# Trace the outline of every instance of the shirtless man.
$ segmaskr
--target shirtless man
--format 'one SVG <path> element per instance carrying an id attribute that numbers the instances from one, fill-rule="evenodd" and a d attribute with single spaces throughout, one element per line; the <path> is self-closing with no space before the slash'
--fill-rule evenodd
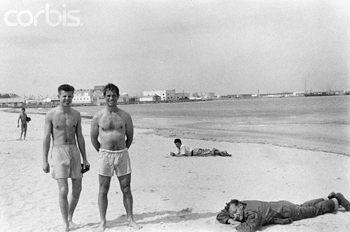
<path id="1" fill-rule="evenodd" d="M 20 140 L 22 140 L 22 135 L 24 135 L 24 140 L 26 139 L 27 127 L 27 115 L 25 111 L 25 108 L 22 108 L 21 113 L 19 116 L 17 123 L 18 123 L 17 127 L 19 127 L 19 123 L 21 120 L 21 131 Z"/>
<path id="2" fill-rule="evenodd" d="M 47 112 L 45 119 L 45 123 L 43 145 L 43 171 L 46 173 L 50 172 L 50 166 L 48 162 L 48 155 L 52 136 L 53 144 L 51 155 L 51 173 L 53 178 L 57 180 L 59 191 L 59 204 L 63 221 L 64 231 L 69 231 L 69 228 L 74 228 L 78 226 L 72 222 L 73 214 L 79 199 L 82 187 L 82 183 L 83 171 L 89 170 L 90 165 L 87 160 L 86 155 L 84 138 L 82 133 L 81 120 L 81 116 L 79 112 L 71 108 L 70 106 L 72 102 L 74 91 L 74 87 L 66 84 L 60 86 L 58 89 L 58 96 L 61 104 Z M 71 178 L 72 182 L 72 193 L 69 200 L 67 199 L 68 193 L 68 178 Z M 83 169 L 81 166 L 81 160 L 80 153 L 82 157 Z"/>
<path id="3" fill-rule="evenodd" d="M 91 122 L 91 140 L 92 144 L 99 153 L 98 159 L 99 179 L 99 189 L 98 202 L 101 220 L 98 231 L 104 231 L 106 227 L 106 214 L 108 203 L 108 199 L 107 197 L 110 185 L 111 178 L 115 172 L 119 180 L 121 190 L 123 194 L 123 201 L 127 214 L 127 219 L 130 226 L 137 229 L 142 228 L 133 220 L 133 199 L 130 186 L 131 178 L 131 169 L 128 149 L 131 145 L 133 140 L 133 124 L 130 115 L 117 107 L 117 101 L 119 97 L 119 88 L 113 84 L 108 84 L 104 87 L 103 92 L 106 103 L 106 108 L 96 113 Z"/>

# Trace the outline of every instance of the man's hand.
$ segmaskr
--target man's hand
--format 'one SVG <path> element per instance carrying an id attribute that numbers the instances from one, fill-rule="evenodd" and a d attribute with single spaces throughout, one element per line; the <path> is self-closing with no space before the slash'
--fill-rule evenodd
<path id="1" fill-rule="evenodd" d="M 48 162 L 44 162 L 43 165 L 43 170 L 45 173 L 49 173 L 50 171 L 50 167 Z"/>
<path id="2" fill-rule="evenodd" d="M 83 168 L 85 171 L 86 172 L 90 170 L 90 165 L 88 161 L 86 160 L 84 161 L 83 162 L 84 167 Z"/>
<path id="3" fill-rule="evenodd" d="M 229 223 L 231 227 L 235 228 L 242 223 L 239 223 L 241 222 L 236 221 L 233 219 L 229 219 L 228 222 Z"/>

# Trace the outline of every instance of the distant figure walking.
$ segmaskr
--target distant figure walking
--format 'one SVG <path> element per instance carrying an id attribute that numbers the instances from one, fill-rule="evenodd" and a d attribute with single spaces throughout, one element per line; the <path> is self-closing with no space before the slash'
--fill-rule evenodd
<path id="1" fill-rule="evenodd" d="M 176 147 L 176 151 L 174 152 L 170 152 L 170 155 L 173 156 L 181 157 L 182 156 L 199 156 L 203 157 L 214 156 L 225 156 L 229 157 L 233 155 L 227 153 L 227 151 L 221 151 L 215 148 L 211 149 L 201 148 L 196 148 L 192 149 L 189 147 L 182 144 L 181 140 L 177 138 L 174 141 Z"/>
<path id="2" fill-rule="evenodd" d="M 111 178 L 115 173 L 118 178 L 121 190 L 123 194 L 123 202 L 126 210 L 129 226 L 139 230 L 142 227 L 133 220 L 133 198 L 130 185 L 131 179 L 131 165 L 128 150 L 132 144 L 134 131 L 133 124 L 131 117 L 128 113 L 117 107 L 117 103 L 119 96 L 119 88 L 113 84 L 107 84 L 102 91 L 105 98 L 106 108 L 96 113 L 93 118 L 91 124 L 91 140 L 92 144 L 98 153 L 99 191 L 98 202 L 101 220 L 98 231 L 104 231 L 107 225 L 106 215 L 108 204 L 108 194 Z"/>
<path id="3" fill-rule="evenodd" d="M 74 87 L 66 84 L 58 87 L 58 95 L 60 102 L 59 106 L 48 111 L 45 118 L 45 123 L 43 145 L 43 171 L 46 173 L 50 172 L 50 166 L 48 162 L 48 155 L 50 148 L 51 137 L 53 139 L 53 145 L 51 155 L 51 173 L 53 178 L 57 180 L 59 192 L 59 204 L 63 221 L 64 231 L 69 231 L 69 229 L 78 227 L 72 220 L 73 214 L 79 200 L 82 187 L 82 182 L 83 172 L 89 171 L 90 165 L 87 160 L 85 149 L 85 141 L 82 133 L 81 120 L 81 116 L 79 112 L 71 108 L 70 106 L 72 102 L 74 91 Z M 71 178 L 72 184 L 72 191 L 69 202 L 67 198 L 69 190 L 68 189 L 68 178 Z M 83 160 L 81 163 L 81 156 Z"/>
<path id="4" fill-rule="evenodd" d="M 22 140 L 22 135 L 24 140 L 26 139 L 27 129 L 28 121 L 29 123 L 30 119 L 29 116 L 28 118 L 25 110 L 25 108 L 22 108 L 22 109 L 17 122 L 18 125 L 16 126 L 19 127 L 19 125 L 20 127 L 19 122 L 21 122 L 21 129 L 20 140 Z"/>

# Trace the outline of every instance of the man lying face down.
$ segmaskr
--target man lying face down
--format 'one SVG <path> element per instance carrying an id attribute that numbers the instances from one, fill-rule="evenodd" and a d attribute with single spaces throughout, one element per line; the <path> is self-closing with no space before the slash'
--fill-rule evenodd
<path id="1" fill-rule="evenodd" d="M 183 145 L 181 140 L 177 138 L 177 139 L 174 140 L 174 143 L 176 147 L 176 151 L 174 152 L 170 152 L 170 156 L 178 156 L 176 157 L 185 156 L 199 156 L 203 157 L 214 156 L 225 156 L 229 157 L 232 155 L 226 152 L 228 151 L 221 151 L 215 148 L 210 149 L 204 148 L 195 148 L 193 149 L 187 146 Z"/>
<path id="2" fill-rule="evenodd" d="M 298 220 L 315 217 L 323 214 L 336 212 L 339 205 L 345 208 L 346 211 L 350 211 L 350 202 L 340 193 L 335 194 L 333 191 L 327 198 L 322 198 L 309 201 L 299 205 L 286 201 L 268 202 L 251 200 L 245 201 L 240 201 L 235 199 L 226 204 L 225 208 L 218 214 L 216 219 L 221 223 L 230 225 L 240 232 L 253 232 L 261 229 L 263 226 L 273 224 L 288 224 Z"/>

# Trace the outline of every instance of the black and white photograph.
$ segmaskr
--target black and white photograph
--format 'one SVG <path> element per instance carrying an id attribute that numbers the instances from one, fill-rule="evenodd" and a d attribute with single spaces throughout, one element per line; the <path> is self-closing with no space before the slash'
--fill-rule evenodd
<path id="1" fill-rule="evenodd" d="M 0 0 L 0 232 L 113 232 L 198 232 L 350 232 L 350 2 L 345 0 Z"/>

